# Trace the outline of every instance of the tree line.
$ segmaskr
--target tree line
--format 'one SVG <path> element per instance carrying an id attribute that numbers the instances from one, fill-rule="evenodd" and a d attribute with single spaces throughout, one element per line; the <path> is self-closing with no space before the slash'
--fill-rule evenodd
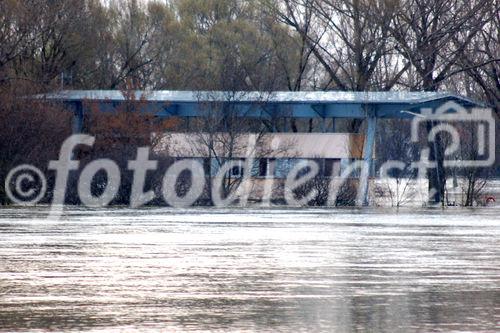
<path id="1" fill-rule="evenodd" d="M 0 175 L 4 177 L 8 169 L 30 156 L 40 159 L 54 157 L 55 149 L 69 132 L 71 120 L 56 104 L 48 110 L 35 103 L 14 97 L 61 89 L 163 89 L 168 90 L 278 91 L 338 90 L 347 91 L 451 91 L 471 97 L 493 106 L 496 114 L 500 115 L 500 1 L 495 0 L 150 0 L 2 0 L 0 4 L 0 148 L 2 158 Z M 361 120 L 352 120 L 345 130 L 354 133 L 363 129 Z M 216 117 L 218 121 L 227 126 L 226 117 Z M 291 129 L 297 131 L 297 125 L 291 120 Z"/>
<path id="2" fill-rule="evenodd" d="M 445 89 L 473 96 L 497 106 L 499 102 L 499 51 L 500 3 L 496 0 L 198 0 L 112 0 L 104 2 L 97 0 L 5 0 L 0 3 L 0 81 L 3 86 L 22 80 L 40 84 L 40 89 L 52 89 L 59 86 L 69 89 L 116 89 L 131 80 L 137 88 L 200 90 L 222 90 L 231 84 L 231 90 L 343 90 L 348 91 L 391 90 L 435 91 Z M 235 78 L 228 83 L 228 75 Z"/>

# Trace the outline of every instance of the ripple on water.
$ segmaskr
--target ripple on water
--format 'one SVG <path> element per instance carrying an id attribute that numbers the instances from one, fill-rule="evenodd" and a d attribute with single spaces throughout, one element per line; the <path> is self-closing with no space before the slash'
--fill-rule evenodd
<path id="1" fill-rule="evenodd" d="M 184 331 L 289 331 L 300 332 L 323 331 L 494 331 L 498 328 L 500 289 L 500 223 L 497 211 L 428 211 L 395 213 L 390 211 L 261 209 L 245 210 L 196 209 L 189 210 L 149 209 L 134 211 L 127 209 L 96 210 L 68 209 L 61 221 L 46 221 L 46 209 L 9 209 L 0 209 L 0 331 L 135 331 L 179 330 Z"/>

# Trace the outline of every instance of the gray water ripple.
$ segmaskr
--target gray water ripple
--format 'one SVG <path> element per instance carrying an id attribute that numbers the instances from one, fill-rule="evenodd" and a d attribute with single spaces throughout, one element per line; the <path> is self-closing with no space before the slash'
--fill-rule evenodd
<path id="1" fill-rule="evenodd" d="M 182 331 L 365 332 L 471 332 L 493 332 L 500 329 L 500 222 L 498 209 L 401 212 L 371 210 L 203 209 L 178 210 L 166 209 L 115 209 L 103 210 L 67 209 L 60 221 L 46 220 L 47 208 L 34 209 L 0 208 L 0 331 L 46 332 L 51 331 L 126 332 Z"/>

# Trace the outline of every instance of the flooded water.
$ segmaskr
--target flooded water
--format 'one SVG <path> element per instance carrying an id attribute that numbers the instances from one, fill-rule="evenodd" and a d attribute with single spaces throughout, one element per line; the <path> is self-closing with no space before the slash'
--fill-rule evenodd
<path id="1" fill-rule="evenodd" d="M 393 212 L 336 210 L 185 210 L 69 210 L 60 221 L 46 221 L 44 210 L 24 209 L 0 209 L 0 332 L 23 331 L 35 332 L 56 331 L 129 332 L 183 331 L 365 332 L 492 332 L 500 330 L 500 210 Z"/>

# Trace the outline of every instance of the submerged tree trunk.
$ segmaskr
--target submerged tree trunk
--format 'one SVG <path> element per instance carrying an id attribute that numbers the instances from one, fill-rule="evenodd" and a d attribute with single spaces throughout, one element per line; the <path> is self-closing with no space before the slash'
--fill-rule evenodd
<path id="1" fill-rule="evenodd" d="M 440 135 L 437 135 L 434 142 L 428 142 L 430 153 L 429 160 L 436 163 L 436 168 L 430 168 L 428 171 L 428 178 L 429 204 L 437 204 L 441 203 L 444 207 L 446 196 L 446 174 L 444 166 L 444 148 L 443 141 Z M 427 133 L 429 133 L 435 125 L 434 121 L 427 124 Z"/>

